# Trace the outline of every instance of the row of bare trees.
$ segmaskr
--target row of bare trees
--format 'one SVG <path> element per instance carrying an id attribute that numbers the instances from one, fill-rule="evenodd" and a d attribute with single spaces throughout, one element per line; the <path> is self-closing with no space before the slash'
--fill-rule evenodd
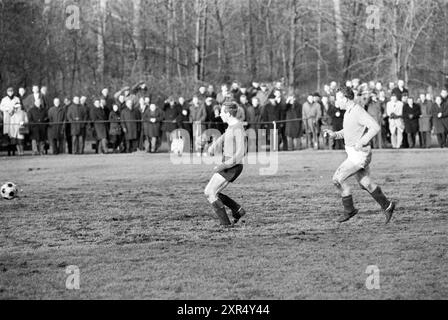
<path id="1" fill-rule="evenodd" d="M 34 0 L 28 1 L 0 0 L 0 86 L 29 86 L 35 83 L 48 85 L 58 93 L 72 94 L 84 90 L 95 92 L 104 85 L 117 87 L 144 79 L 160 94 L 179 93 L 191 90 L 201 82 L 218 83 L 238 79 L 245 84 L 253 80 L 268 81 L 283 79 L 287 87 L 313 91 L 329 80 L 342 80 L 354 77 L 392 81 L 402 78 L 412 87 L 439 86 L 448 72 L 448 0 L 152 0 Z"/>

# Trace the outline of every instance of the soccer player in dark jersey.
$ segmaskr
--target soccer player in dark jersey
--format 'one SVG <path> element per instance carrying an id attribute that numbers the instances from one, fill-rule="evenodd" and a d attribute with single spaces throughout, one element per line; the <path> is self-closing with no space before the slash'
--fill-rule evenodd
<path id="1" fill-rule="evenodd" d="M 337 221 L 341 223 L 349 220 L 358 213 L 358 209 L 355 208 L 350 187 L 346 182 L 350 177 L 355 176 L 361 188 L 367 191 L 379 204 L 383 210 L 386 217 L 386 225 L 391 220 L 396 204 L 388 200 L 382 191 L 380 187 L 373 183 L 370 177 L 370 170 L 369 166 L 372 158 L 372 151 L 370 145 L 371 140 L 379 133 L 381 129 L 378 123 L 360 106 L 354 102 L 354 92 L 348 87 L 339 88 L 336 94 L 336 103 L 341 110 L 346 110 L 344 117 L 343 130 L 336 132 L 329 130 L 325 130 L 324 133 L 335 139 L 344 139 L 348 158 L 337 170 L 333 178 L 333 182 L 342 195 L 342 200 L 344 208 L 344 213 Z"/>
<path id="2" fill-rule="evenodd" d="M 212 156 L 218 148 L 222 146 L 223 161 L 219 166 L 215 167 L 213 176 L 205 189 L 205 194 L 213 207 L 220 221 L 221 225 L 228 226 L 232 225 L 227 214 L 225 207 L 227 207 L 232 211 L 233 221 L 235 225 L 246 213 L 242 207 L 232 199 L 221 192 L 230 184 L 234 182 L 241 174 L 243 169 L 243 160 L 245 156 L 246 146 L 246 137 L 243 125 L 236 117 L 238 110 L 237 104 L 233 102 L 226 102 L 222 105 L 220 115 L 223 121 L 228 124 L 228 128 L 224 134 L 210 146 L 208 151 Z"/>

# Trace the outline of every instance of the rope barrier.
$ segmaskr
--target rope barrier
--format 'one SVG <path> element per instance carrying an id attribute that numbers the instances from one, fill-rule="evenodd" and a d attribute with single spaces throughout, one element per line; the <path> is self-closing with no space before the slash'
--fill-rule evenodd
<path id="1" fill-rule="evenodd" d="M 145 121 L 141 120 L 123 120 L 117 121 L 105 120 L 91 121 L 93 120 L 75 121 L 51 122 L 28 122 L 24 124 L 30 126 L 37 125 L 48 125 L 46 126 L 55 125 L 78 124 L 92 125 L 97 124 L 111 124 L 134 123 L 143 123 L 152 124 L 154 123 L 149 121 Z M 314 121 L 322 120 L 326 120 L 331 119 L 328 117 L 326 118 L 300 118 L 284 120 L 270 121 L 251 122 L 241 121 L 247 125 L 272 125 L 273 123 L 280 124 L 294 122 L 301 122 L 311 120 L 316 120 Z M 226 123 L 220 122 L 204 122 L 198 121 L 194 122 L 188 121 L 170 121 L 163 120 L 155 123 L 166 124 L 198 124 L 207 126 L 208 125 L 222 125 Z M 20 126 L 20 123 L 11 123 L 13 122 L 2 123 L 0 120 L 0 125 L 16 125 Z M 434 117 L 430 116 L 423 116 L 411 120 L 426 119 L 430 119 Z M 401 116 L 400 119 L 404 119 Z"/>

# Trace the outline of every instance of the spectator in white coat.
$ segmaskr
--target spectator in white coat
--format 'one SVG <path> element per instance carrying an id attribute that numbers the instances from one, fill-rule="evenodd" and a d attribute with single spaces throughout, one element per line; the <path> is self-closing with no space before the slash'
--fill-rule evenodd
<path id="1" fill-rule="evenodd" d="M 396 94 L 392 93 L 391 99 L 387 104 L 387 114 L 389 118 L 389 126 L 391 137 L 392 148 L 397 149 L 401 147 L 403 139 L 404 126 L 403 117 L 402 119 L 403 111 L 403 103 L 400 101 L 398 101 Z"/>

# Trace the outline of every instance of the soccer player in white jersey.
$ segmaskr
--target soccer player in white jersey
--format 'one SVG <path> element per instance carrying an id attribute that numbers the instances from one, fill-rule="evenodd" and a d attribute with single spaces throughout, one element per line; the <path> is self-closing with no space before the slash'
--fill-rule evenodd
<path id="1" fill-rule="evenodd" d="M 246 137 L 243 123 L 236 118 L 238 111 L 238 107 L 236 103 L 232 102 L 224 102 L 220 115 L 223 121 L 228 124 L 228 128 L 224 134 L 209 148 L 208 152 L 213 155 L 218 147 L 222 147 L 223 153 L 223 160 L 221 164 L 215 168 L 215 172 L 212 177 L 204 192 L 218 217 L 222 226 L 230 226 L 232 225 L 226 212 L 225 206 L 232 210 L 233 224 L 235 224 L 246 214 L 243 208 L 231 198 L 221 193 L 229 184 L 234 182 L 241 174 L 243 170 L 243 160 L 245 156 L 246 146 Z"/>
<path id="2" fill-rule="evenodd" d="M 369 166 L 371 161 L 372 155 L 370 144 L 371 140 L 378 134 L 381 128 L 379 124 L 360 106 L 354 102 L 354 93 L 349 87 L 341 87 L 336 94 L 336 103 L 340 109 L 346 110 L 344 117 L 343 130 L 336 132 L 329 130 L 325 130 L 324 133 L 335 139 L 344 139 L 348 158 L 337 170 L 333 178 L 333 182 L 341 193 L 344 208 L 344 212 L 338 220 L 341 223 L 348 221 L 358 213 L 358 209 L 355 208 L 350 187 L 346 181 L 354 175 L 361 188 L 365 190 L 376 200 L 383 210 L 386 217 L 385 223 L 388 224 L 392 217 L 396 204 L 388 199 L 383 193 L 380 187 L 373 183 L 370 177 L 370 170 Z"/>

